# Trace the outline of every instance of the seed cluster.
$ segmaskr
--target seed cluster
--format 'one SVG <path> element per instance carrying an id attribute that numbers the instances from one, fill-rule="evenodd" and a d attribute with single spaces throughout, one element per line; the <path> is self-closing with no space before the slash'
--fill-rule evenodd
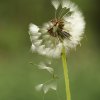
<path id="1" fill-rule="evenodd" d="M 64 21 L 60 19 L 54 19 L 52 20 L 51 21 L 53 25 L 53 28 L 52 26 L 49 30 L 48 28 L 48 32 L 51 36 L 56 37 L 60 38 L 58 39 L 60 40 L 64 40 L 62 39 L 68 38 L 68 40 L 71 35 L 67 32 L 63 30 L 64 25 Z"/>

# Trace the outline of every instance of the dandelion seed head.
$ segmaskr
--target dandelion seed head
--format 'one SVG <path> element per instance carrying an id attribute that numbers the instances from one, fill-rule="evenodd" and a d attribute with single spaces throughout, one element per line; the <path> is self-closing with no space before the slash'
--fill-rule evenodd
<path id="1" fill-rule="evenodd" d="M 31 46 L 32 51 L 34 51 L 40 54 L 40 55 L 44 55 L 49 57 L 58 58 L 62 55 L 61 54 L 63 46 L 66 48 L 66 52 L 71 49 L 74 48 L 76 48 L 77 45 L 81 43 L 80 42 L 82 38 L 84 33 L 85 23 L 84 18 L 81 12 L 77 6 L 72 2 L 68 0 L 62 0 L 62 2 L 59 2 L 59 0 L 53 0 L 52 3 L 52 4 L 57 11 L 58 8 L 60 4 L 61 6 L 61 10 L 56 18 L 52 19 L 48 22 L 47 22 L 40 28 L 37 26 L 33 24 L 30 24 L 29 29 L 29 33 L 32 44 L 32 48 Z"/>

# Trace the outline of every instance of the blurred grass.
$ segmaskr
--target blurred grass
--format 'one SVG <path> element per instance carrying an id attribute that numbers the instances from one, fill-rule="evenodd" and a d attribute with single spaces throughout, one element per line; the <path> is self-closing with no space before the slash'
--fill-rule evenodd
<path id="1" fill-rule="evenodd" d="M 16 0 L 8 0 L 10 1 L 4 0 L 0 0 L 0 100 L 41 100 L 42 96 L 42 92 L 36 92 L 34 88 L 35 85 L 39 83 L 43 82 L 49 78 L 50 78 L 50 75 L 44 71 L 36 70 L 35 67 L 37 67 L 32 65 L 28 62 L 38 63 L 42 60 L 46 60 L 46 58 L 41 57 L 37 54 L 33 54 L 30 52 L 30 48 L 31 44 L 28 33 L 28 25 L 32 22 L 40 26 L 43 22 L 45 22 L 49 20 L 53 17 L 53 13 L 54 11 L 50 3 L 50 0 Z M 98 19 L 100 18 L 99 7 L 99 1 L 93 0 L 86 0 L 82 1 L 78 0 L 72 0 L 78 4 L 84 14 L 86 22 L 86 29 L 84 38 L 82 41 L 82 47 L 78 46 L 76 50 L 77 51 L 73 50 L 68 54 L 68 60 L 69 74 L 71 86 L 72 100 L 99 100 L 100 98 L 100 44 L 99 46 L 100 41 L 99 37 L 100 37 L 99 23 Z M 58 89 L 61 100 L 65 100 L 65 96 L 64 81 L 62 77 L 59 81 L 59 87 Z M 52 67 L 54 67 L 57 72 L 55 73 L 61 74 L 62 72 L 62 65 L 60 59 L 53 61 Z M 54 99 L 52 100 L 57 100 L 56 93 L 57 92 L 51 91 L 45 97 L 45 99 L 49 100 Z"/>

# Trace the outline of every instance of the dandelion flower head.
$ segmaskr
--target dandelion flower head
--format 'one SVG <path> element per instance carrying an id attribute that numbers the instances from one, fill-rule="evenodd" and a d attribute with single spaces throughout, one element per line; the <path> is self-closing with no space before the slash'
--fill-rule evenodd
<path id="1" fill-rule="evenodd" d="M 52 4 L 55 10 L 55 17 L 49 21 L 43 24 L 43 26 L 41 28 L 36 25 L 31 23 L 29 26 L 29 33 L 32 44 L 31 49 L 34 52 L 36 52 L 42 55 L 44 55 L 50 57 L 57 58 L 61 56 L 62 48 L 65 47 L 66 51 L 66 53 L 69 49 L 74 48 L 76 48 L 77 45 L 80 44 L 80 40 L 82 39 L 84 31 L 85 25 L 84 17 L 83 16 L 78 7 L 72 2 L 68 0 L 61 0 L 63 1 L 56 0 L 52 0 Z"/>

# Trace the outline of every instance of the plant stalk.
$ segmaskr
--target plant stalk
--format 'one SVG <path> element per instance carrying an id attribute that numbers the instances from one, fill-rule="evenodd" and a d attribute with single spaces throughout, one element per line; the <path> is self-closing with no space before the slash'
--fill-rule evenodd
<path id="1" fill-rule="evenodd" d="M 71 100 L 70 88 L 69 83 L 68 70 L 67 65 L 66 52 L 65 47 L 63 47 L 62 52 L 62 56 L 61 54 L 62 58 L 63 67 L 64 75 L 65 82 L 66 96 L 67 100 Z"/>

